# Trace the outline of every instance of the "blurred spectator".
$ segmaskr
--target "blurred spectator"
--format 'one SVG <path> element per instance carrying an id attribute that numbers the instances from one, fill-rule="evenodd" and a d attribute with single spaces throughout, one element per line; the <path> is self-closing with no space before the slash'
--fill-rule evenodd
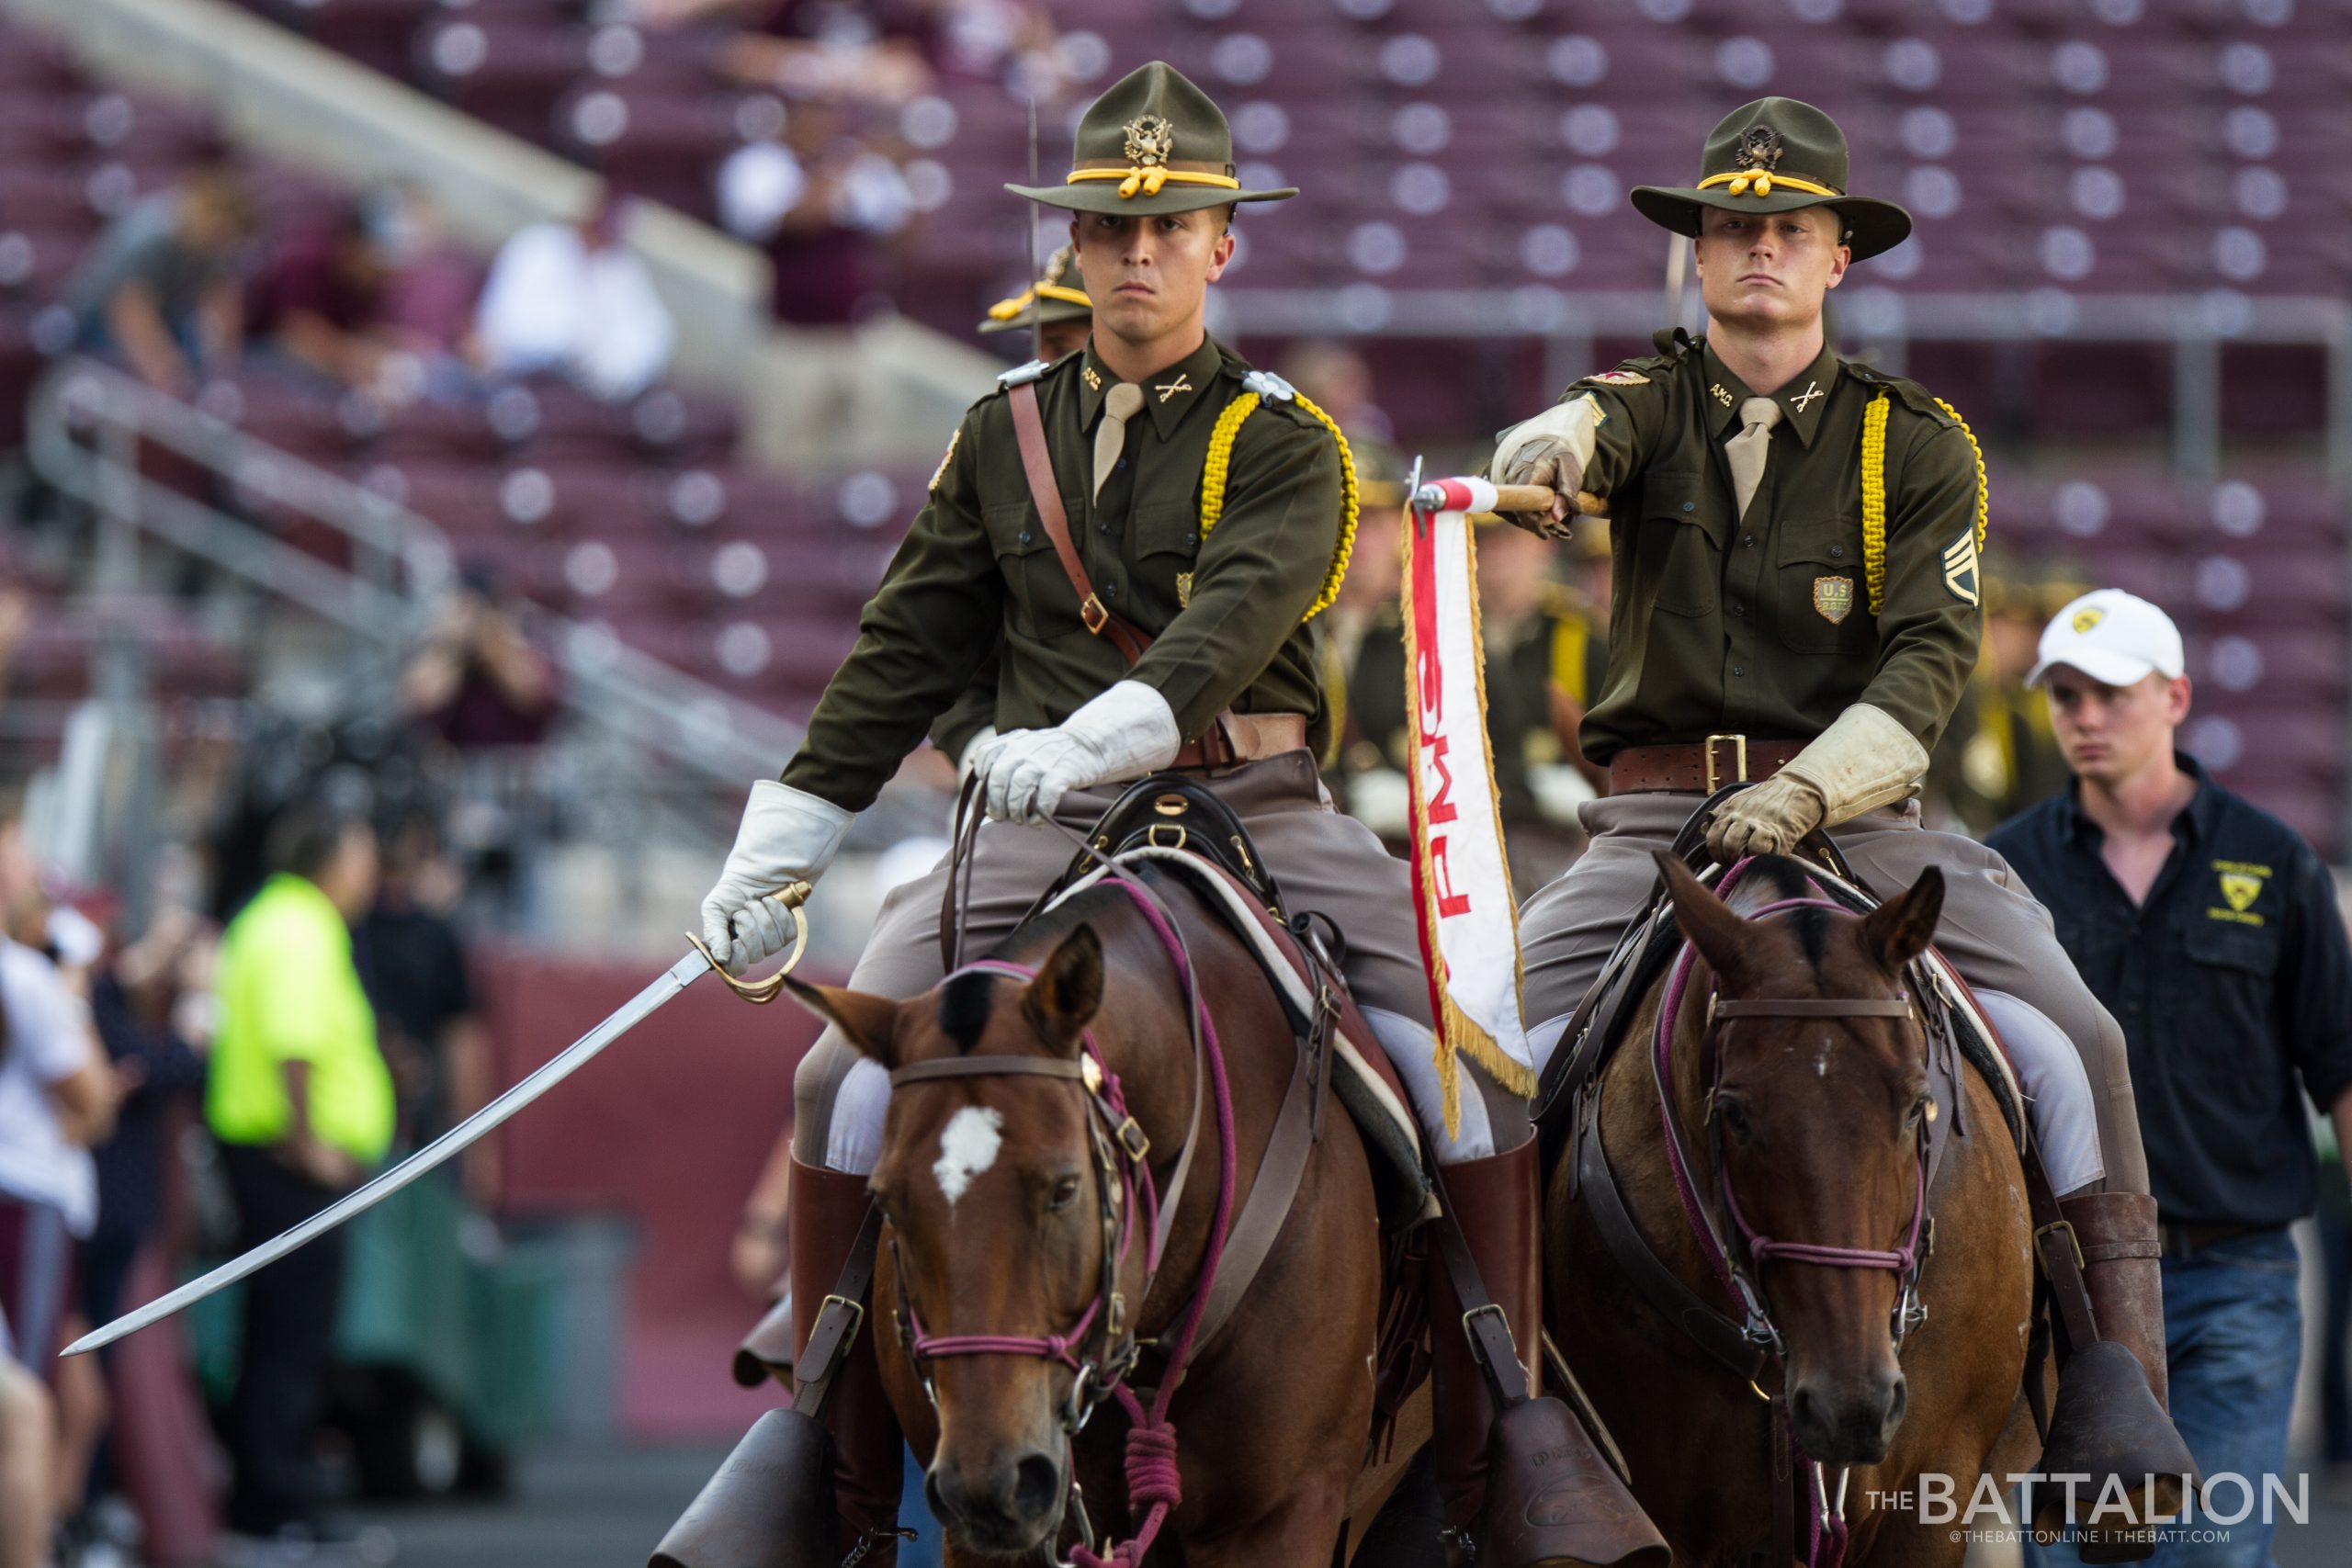
<path id="1" fill-rule="evenodd" d="M 767 249 L 773 266 L 771 306 L 776 321 L 805 328 L 846 327 L 868 310 L 884 291 L 877 264 L 883 243 L 905 233 L 915 213 L 911 194 L 896 163 L 856 133 L 849 117 L 833 105 L 808 100 L 791 106 L 781 141 L 748 142 L 724 161 L 717 176 L 721 218 L 736 235 Z"/>
<path id="2" fill-rule="evenodd" d="M 1337 342 L 1309 340 L 1294 345 L 1281 359 L 1279 374 L 1332 417 L 1351 442 L 1393 444 L 1396 438 L 1390 418 L 1376 402 L 1374 377 L 1369 364 L 1356 349 Z"/>
<path id="3" fill-rule="evenodd" d="M 0 1302 L 13 1326 L 19 1359 L 47 1381 L 57 1376 L 52 1353 L 69 1307 L 76 1244 L 89 1235 L 96 1219 L 97 1191 L 89 1145 L 103 1141 L 112 1128 L 118 1095 L 90 1031 L 88 1009 L 48 955 L 17 939 L 21 932 L 39 936 L 48 911 L 20 827 L 13 820 L 0 826 L 0 909 L 5 909 L 9 934 L 0 938 L 0 1008 L 6 1019 L 6 1042 L 0 1045 Z"/>
<path id="4" fill-rule="evenodd" d="M 2069 776 L 2054 734 L 2046 696 L 2026 686 L 2044 623 L 2054 611 L 2083 590 L 2063 576 L 2034 572 L 2014 566 L 1985 571 L 1984 647 L 1967 694 L 1932 754 L 1926 792 L 1930 802 L 1977 836 L 2065 788 Z"/>
<path id="5" fill-rule="evenodd" d="M 425 645 L 413 656 L 402 676 L 402 700 L 409 715 L 459 750 L 535 745 L 545 737 L 555 712 L 554 674 L 548 662 L 527 643 L 514 608 L 497 578 L 484 570 L 468 569 L 452 596 L 443 604 Z"/>
<path id="6" fill-rule="evenodd" d="M 675 327 L 643 263 L 620 239 L 630 208 L 617 194 L 606 193 L 591 214 L 575 223 L 537 223 L 520 230 L 503 244 L 492 265 L 476 314 L 475 330 L 481 369 L 492 377 L 560 374 L 594 398 L 623 401 L 644 390 L 664 374 L 674 347 Z"/>
<path id="7" fill-rule="evenodd" d="M 99 1218 L 85 1252 L 81 1297 L 84 1316 L 101 1325 L 118 1315 L 124 1281 L 140 1251 L 157 1236 L 164 1196 L 167 1127 L 172 1111 L 204 1085 L 212 942 L 207 924 L 187 909 L 167 907 L 139 939 L 120 948 L 91 982 L 91 1010 L 99 1041 L 111 1060 L 123 1097 L 112 1137 L 95 1150 Z"/>
<path id="8" fill-rule="evenodd" d="M 246 330 L 251 340 L 266 343 L 296 367 L 342 387 L 389 392 L 396 402 L 413 395 L 413 367 L 407 367 L 406 385 L 382 311 L 392 266 L 363 209 L 354 206 L 322 225 L 293 232 L 277 247 L 248 291 Z"/>
<path id="9" fill-rule="evenodd" d="M 232 367 L 243 344 L 243 299 L 235 265 L 239 247 L 255 229 L 255 211 L 250 196 L 237 174 L 224 168 L 195 172 L 181 186 L 141 200 L 110 224 L 93 247 L 70 291 L 85 347 L 118 351 L 146 383 L 177 396 L 191 391 L 199 372 L 217 373 Z"/>
<path id="10" fill-rule="evenodd" d="M 771 88 L 797 98 L 897 107 L 929 90 L 934 78 L 926 56 L 933 28 L 924 6 L 899 0 L 770 0 L 769 4 L 735 6 L 732 0 L 640 0 L 661 26 L 725 9 L 741 9 L 750 19 L 747 29 L 729 41 L 717 62 L 721 73 L 746 86 Z"/>
<path id="11" fill-rule="evenodd" d="M 257 1246 L 317 1212 L 355 1185 L 390 1148 L 395 1113 L 392 1084 L 376 1043 L 374 1020 L 352 960 L 349 923 L 372 904 L 378 879 L 377 841 L 366 820 L 301 806 L 288 809 L 269 835 L 270 878 L 225 931 L 218 966 L 219 1029 L 211 1055 L 206 1112 L 238 1211 L 238 1250 Z M 254 1550 L 299 1551 L 327 1537 L 308 1453 L 329 1370 L 342 1277 L 344 1236 L 333 1231 L 252 1278 L 243 1297 L 240 1369 L 225 1427 L 234 1473 L 227 1520 L 232 1532 L 263 1539 Z"/>
<path id="12" fill-rule="evenodd" d="M 38 1378 L 18 1364 L 5 1310 L 0 1312 L 0 1568 L 40 1568 L 51 1545 L 50 1511 L 51 1412 L 47 1395 Z"/>
<path id="13" fill-rule="evenodd" d="M 473 324 L 486 274 L 481 263 L 449 241 L 440 209 L 422 188 L 401 181 L 379 189 L 364 199 L 370 224 L 394 267 L 381 308 L 385 324 L 404 347 L 431 358 L 454 360 L 471 355 Z"/>
<path id="14" fill-rule="evenodd" d="M 354 958 L 377 1008 L 379 1043 L 397 1089 L 401 1141 L 418 1146 L 487 1103 L 494 1079 L 490 1036 L 476 1005 L 464 943 L 449 918 L 463 896 L 462 875 L 447 853 L 438 826 L 430 815 L 418 811 L 395 825 L 385 840 L 381 886 L 376 904 L 355 931 Z M 483 1140 L 466 1152 L 465 1188 L 476 1203 L 487 1205 L 496 1194 L 495 1140 Z"/>

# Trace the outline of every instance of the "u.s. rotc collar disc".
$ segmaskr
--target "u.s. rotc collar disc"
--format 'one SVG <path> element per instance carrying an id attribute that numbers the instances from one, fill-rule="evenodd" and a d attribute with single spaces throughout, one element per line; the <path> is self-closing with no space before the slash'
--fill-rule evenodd
<path id="1" fill-rule="evenodd" d="M 1223 112 L 1201 89 L 1167 63 L 1155 61 L 1135 71 L 1104 92 L 1083 114 L 1076 132 L 1072 169 L 1061 185 L 1047 187 L 1007 184 L 1006 189 L 1037 202 L 1071 210 L 1148 216 L 1191 211 L 1234 203 L 1287 199 L 1297 188 L 1244 190 L 1237 175 L 1230 129 Z"/>
<path id="2" fill-rule="evenodd" d="M 1636 186 L 1630 197 L 1641 214 L 1678 233 L 1698 236 L 1704 207 L 1766 215 L 1827 205 L 1837 211 L 1854 261 L 1880 254 L 1899 243 L 1910 233 L 1911 216 L 1895 203 L 1848 192 L 1849 150 L 1845 135 L 1827 114 L 1809 104 L 1784 97 L 1767 97 L 1741 107 L 1717 124 L 1705 141 L 1700 179 L 1690 187 Z"/>

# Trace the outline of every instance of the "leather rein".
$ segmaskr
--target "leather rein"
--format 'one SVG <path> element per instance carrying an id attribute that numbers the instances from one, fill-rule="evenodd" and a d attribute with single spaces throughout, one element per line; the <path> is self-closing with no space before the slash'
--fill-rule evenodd
<path id="1" fill-rule="evenodd" d="M 1028 1075 L 1075 1083 L 1084 1098 L 1102 1236 L 1102 1264 L 1095 1293 L 1072 1325 L 1057 1334 L 1033 1336 L 991 1333 L 935 1336 L 925 1331 L 897 1268 L 902 1336 L 930 1399 L 938 1401 L 928 1366 L 940 1358 L 981 1355 L 1035 1356 L 1070 1368 L 1075 1375 L 1060 1422 L 1073 1438 L 1105 1399 L 1117 1399 L 1130 1419 L 1125 1462 L 1130 1516 L 1144 1518 L 1133 1538 L 1099 1553 L 1072 1468 L 1069 1496 L 1080 1539 L 1068 1561 L 1076 1568 L 1137 1568 L 1182 1497 L 1176 1434 L 1167 1414 L 1199 1335 L 1232 1228 L 1238 1176 L 1232 1102 L 1221 1044 L 1183 937 L 1150 889 L 1097 852 L 1108 883 L 1128 895 L 1154 931 L 1175 970 L 1189 1018 L 1194 1064 L 1193 1113 L 1165 1195 L 1160 1194 L 1150 1164 L 1150 1142 L 1128 1111 L 1117 1075 L 1110 1071 L 1090 1029 L 1082 1032 L 1077 1059 L 987 1055 L 909 1064 L 891 1072 L 890 1085 Z M 1172 1331 L 1148 1342 L 1166 1355 L 1166 1370 L 1148 1406 L 1127 1383 L 1144 1348 L 1118 1279 L 1134 1248 L 1139 1220 L 1148 1235 L 1137 1309 L 1153 1289 L 1199 1141 L 1204 1099 L 1213 1107 L 1217 1140 L 1217 1190 L 1209 1233 L 1192 1290 Z M 1032 981 L 1037 970 L 1003 960 L 984 959 L 953 968 L 947 978 L 975 973 Z M 961 909 L 956 908 L 951 944 L 961 946 Z M 950 867 L 951 908 L 955 905 L 955 868 Z"/>

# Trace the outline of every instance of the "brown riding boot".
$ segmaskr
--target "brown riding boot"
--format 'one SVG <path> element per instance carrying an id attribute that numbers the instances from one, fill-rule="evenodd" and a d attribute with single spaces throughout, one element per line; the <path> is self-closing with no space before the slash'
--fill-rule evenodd
<path id="1" fill-rule="evenodd" d="M 2086 1520 L 2109 1477 L 2119 1478 L 2137 1517 L 2147 1475 L 2155 1478 L 2144 1504 L 2158 1516 L 2178 1516 L 2183 1499 L 2183 1477 L 2195 1478 L 2195 1461 L 2166 1412 L 2167 1381 L 2156 1205 L 2153 1197 L 2124 1192 L 2081 1193 L 2059 1201 L 2059 1210 L 2072 1226 L 2084 1260 L 2084 1279 L 2099 1339 L 2090 1346 L 2074 1346 L 2063 1362 L 2040 1472 L 2044 1475 L 2086 1474 L 2092 1480 L 2078 1491 L 2077 1517 Z M 2137 1561 L 2153 1553 L 2154 1540 L 2150 1529 L 2085 1529 L 2078 1547 L 2086 1562 Z M 2035 1508 L 2037 1527 L 2057 1528 L 2065 1511 L 2064 1492 L 2044 1483 Z"/>
<path id="2" fill-rule="evenodd" d="M 871 1542 L 859 1568 L 894 1568 L 897 1558 L 897 1528 L 904 1464 L 902 1433 L 882 1386 L 870 1314 L 842 1359 L 820 1419 L 832 1438 L 834 1497 L 842 1548 L 852 1554 L 862 1539 Z M 804 1351 L 827 1296 L 833 1292 L 871 1201 L 866 1178 L 808 1166 L 795 1160 L 788 1198 L 790 1271 L 796 1350 Z"/>
<path id="3" fill-rule="evenodd" d="M 1481 1280 L 1506 1317 L 1531 1397 L 1499 1413 L 1464 1328 L 1464 1311 L 1442 1260 L 1430 1266 L 1434 1461 L 1448 1523 L 1449 1562 L 1485 1568 L 1664 1568 L 1669 1557 L 1664 1541 L 1571 1412 L 1556 1398 L 1537 1397 L 1542 1337 L 1540 1155 L 1533 1138 L 1505 1154 L 1444 1168 L 1443 1186 Z"/>

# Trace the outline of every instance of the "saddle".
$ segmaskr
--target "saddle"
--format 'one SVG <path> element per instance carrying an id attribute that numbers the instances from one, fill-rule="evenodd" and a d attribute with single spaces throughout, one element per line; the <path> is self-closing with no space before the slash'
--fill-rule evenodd
<path id="1" fill-rule="evenodd" d="M 1547 1168 L 1573 1130 L 1575 1102 L 1597 1078 L 1622 1040 L 1632 1012 L 1673 960 L 1682 941 L 1662 875 L 1655 880 L 1638 915 L 1631 921 L 1568 1022 L 1539 1080 L 1533 1113 Z M 1921 960 L 1920 994 L 1932 999 L 1929 1028 L 1949 1032 L 1949 1042 L 1992 1086 L 2020 1152 L 2028 1148 L 2020 1090 L 1999 1038 L 1948 962 L 1932 951 Z M 1810 860 L 1827 874 L 1815 879 L 1826 895 L 1857 915 L 1868 914 L 1880 901 L 1868 892 L 1826 834 L 1815 831 L 1799 844 L 1794 858 Z M 1704 880 L 1710 859 L 1704 848 L 1704 825 L 1716 807 L 1746 785 L 1736 784 L 1716 792 L 1701 804 L 1678 834 L 1670 852 Z"/>
<path id="2" fill-rule="evenodd" d="M 1088 833 L 1085 846 L 1040 903 L 1046 908 L 1100 879 L 1108 865 L 1155 865 L 1184 883 L 1252 954 L 1291 1022 L 1317 1103 L 1312 1131 L 1320 1137 L 1320 1100 L 1326 1089 L 1340 1101 L 1369 1146 L 1384 1231 L 1400 1233 L 1428 1215 L 1431 1192 L 1416 1122 L 1401 1081 L 1354 1003 L 1344 978 L 1345 937 L 1338 923 L 1323 911 L 1292 912 L 1240 818 L 1212 790 L 1189 774 L 1162 773 L 1131 784 Z"/>

